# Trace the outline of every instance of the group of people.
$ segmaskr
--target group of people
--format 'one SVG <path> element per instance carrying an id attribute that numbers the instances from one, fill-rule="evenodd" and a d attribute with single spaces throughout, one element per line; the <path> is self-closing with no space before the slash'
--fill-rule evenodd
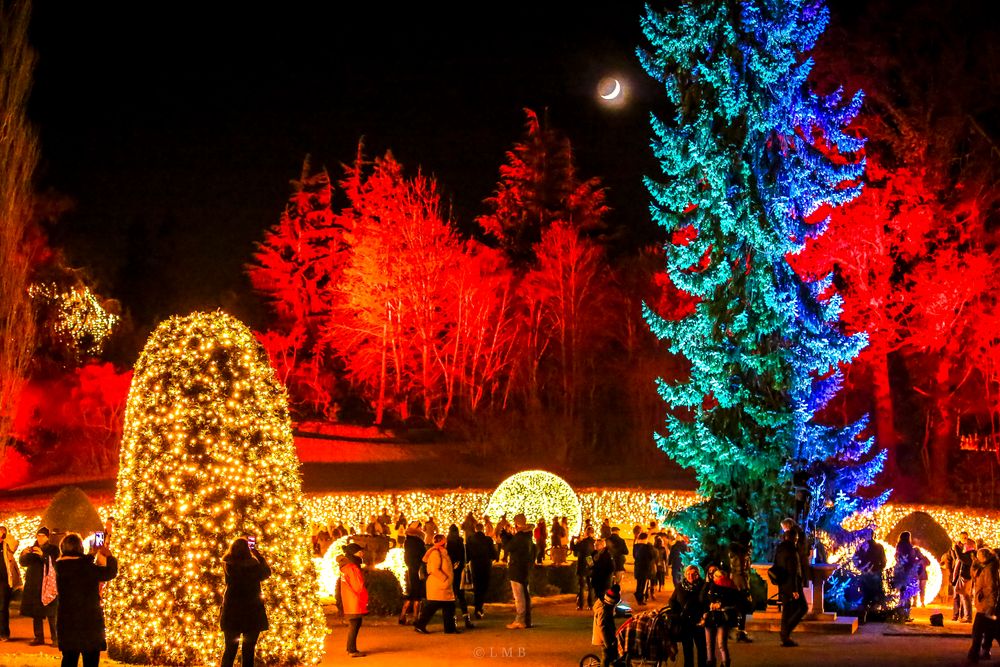
<path id="1" fill-rule="evenodd" d="M 101 651 L 106 650 L 105 629 L 100 600 L 101 585 L 117 576 L 118 564 L 106 543 L 86 553 L 83 539 L 76 533 L 65 534 L 57 547 L 50 539 L 50 530 L 43 526 L 37 530 L 33 544 L 23 550 L 16 562 L 14 557 L 19 542 L 4 526 L 0 526 L 0 641 L 9 641 L 11 637 L 9 609 L 13 591 L 22 589 L 21 614 L 33 618 L 33 638 L 28 644 L 35 646 L 44 644 L 44 631 L 47 623 L 52 645 L 58 647 L 62 654 L 61 667 L 75 667 L 82 660 L 84 667 L 98 667 Z"/>
<path id="2" fill-rule="evenodd" d="M 943 572 L 951 590 L 953 609 L 952 621 L 972 622 L 972 643 L 968 655 L 970 663 L 991 658 L 991 648 L 995 639 L 1000 644 L 1000 577 L 997 570 L 1000 565 L 1000 548 L 990 549 L 981 541 L 972 540 L 967 532 L 963 531 L 949 550 L 941 558 Z"/>
<path id="3" fill-rule="evenodd" d="M 671 641 L 680 643 L 685 667 L 706 666 L 729 667 L 731 663 L 729 644 L 730 633 L 735 629 L 737 641 L 749 643 L 753 641 L 746 631 L 746 616 L 754 609 L 754 600 L 750 592 L 752 548 L 750 535 L 744 534 L 731 540 L 725 557 L 707 565 L 704 578 L 698 565 L 681 566 L 681 555 L 688 546 L 682 536 L 673 537 L 666 557 L 673 571 L 674 589 L 665 608 L 671 627 Z M 781 522 L 782 534 L 774 555 L 771 578 L 778 588 L 782 611 L 779 638 L 782 647 L 793 647 L 798 645 L 790 636 L 807 611 L 804 589 L 808 575 L 809 551 L 804 531 L 792 518 Z M 615 636 L 614 611 L 621 597 L 619 584 L 610 576 L 591 580 L 595 590 L 605 591 L 592 606 L 594 614 L 593 643 L 603 648 L 603 665 L 613 665 L 618 656 L 618 644 Z M 644 565 L 648 536 L 645 532 L 638 532 L 633 545 L 637 584 L 636 602 L 640 603 L 643 584 L 640 580 L 648 570 Z M 598 553 L 597 558 L 603 558 L 609 571 L 613 569 L 611 558 Z"/>
<path id="4" fill-rule="evenodd" d="M 487 533 L 485 524 L 474 520 L 464 523 L 461 531 L 456 523 L 450 526 L 447 534 L 437 533 L 426 543 L 427 525 L 414 520 L 406 526 L 402 539 L 406 569 L 402 608 L 398 621 L 400 625 L 411 625 L 418 634 L 431 634 L 428 625 L 439 610 L 442 616 L 444 634 L 459 634 L 458 621 L 459 613 L 466 629 L 474 629 L 473 619 L 485 618 L 485 601 L 493 565 L 499 558 L 499 551 L 493 537 Z M 502 533 L 502 546 L 508 560 L 508 571 L 516 613 L 508 629 L 531 628 L 531 601 L 528 586 L 530 571 L 537 560 L 537 549 L 534 537 L 535 525 L 528 523 L 524 514 L 518 514 Z M 337 560 L 341 570 L 337 588 L 337 603 L 349 625 L 346 650 L 352 658 L 366 655 L 357 649 L 357 639 L 364 615 L 368 613 L 368 596 L 363 569 L 364 548 L 360 544 L 348 543 Z M 465 595 L 472 592 L 471 610 Z"/>

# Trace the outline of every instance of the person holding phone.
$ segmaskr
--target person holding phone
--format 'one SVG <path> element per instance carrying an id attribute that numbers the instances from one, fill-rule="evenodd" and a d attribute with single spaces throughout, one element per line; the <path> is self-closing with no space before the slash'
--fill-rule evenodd
<path id="1" fill-rule="evenodd" d="M 248 537 L 241 537 L 235 539 L 222 559 L 226 584 L 220 617 L 220 626 L 224 634 L 225 644 L 221 667 L 233 667 L 242 636 L 242 665 L 253 665 L 256 645 L 260 634 L 268 629 L 268 620 L 261 593 L 261 582 L 271 576 L 271 569 L 257 547 L 257 541 L 253 537 L 253 548 Z"/>
<path id="2" fill-rule="evenodd" d="M 59 548 L 61 555 L 55 563 L 56 580 L 60 601 L 57 614 L 58 646 L 63 655 L 61 667 L 76 667 L 82 655 L 83 667 L 98 667 L 101 652 L 107 649 L 104 618 L 100 595 L 100 586 L 117 575 L 118 563 L 105 544 L 95 547 L 95 554 L 85 555 L 83 541 L 79 534 L 69 533 L 62 540 Z"/>

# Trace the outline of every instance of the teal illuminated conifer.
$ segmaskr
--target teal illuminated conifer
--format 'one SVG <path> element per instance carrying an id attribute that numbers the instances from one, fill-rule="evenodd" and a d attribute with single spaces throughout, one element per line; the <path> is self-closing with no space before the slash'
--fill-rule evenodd
<path id="1" fill-rule="evenodd" d="M 646 308 L 645 316 L 654 333 L 690 363 L 690 374 L 676 382 L 659 381 L 659 392 L 671 408 L 656 443 L 681 465 L 695 470 L 704 501 L 673 520 L 692 538 L 693 554 L 719 557 L 727 542 L 747 530 L 753 537 L 758 556 L 766 556 L 781 518 L 793 513 L 792 478 L 798 479 L 813 492 L 811 522 L 838 541 L 848 538 L 839 525 L 847 514 L 876 507 L 885 497 L 863 500 L 854 492 L 871 484 L 884 463 L 884 452 L 871 455 L 872 439 L 861 437 L 865 420 L 840 428 L 819 425 L 814 416 L 842 386 L 839 366 L 852 360 L 866 343 L 865 335 L 845 336 L 839 326 L 840 298 L 830 292 L 830 278 L 811 282 L 796 274 L 787 260 L 827 227 L 823 211 L 851 200 L 860 193 L 863 141 L 844 133 L 862 103 L 860 94 L 845 99 L 840 91 L 825 96 L 814 93 L 806 81 L 813 63 L 806 55 L 827 24 L 828 11 L 822 2 L 797 0 L 708 0 L 684 4 L 668 14 L 648 9 L 641 23 L 648 45 L 638 53 L 643 66 L 665 89 L 671 113 L 663 118 L 652 116 L 653 147 L 663 178 L 647 180 L 653 218 L 667 230 L 666 269 L 676 286 L 700 300 L 692 314 L 672 322 Z"/>

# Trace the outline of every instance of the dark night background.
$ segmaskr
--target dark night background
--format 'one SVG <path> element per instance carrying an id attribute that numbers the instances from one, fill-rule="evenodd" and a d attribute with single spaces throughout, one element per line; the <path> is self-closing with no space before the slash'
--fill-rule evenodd
<path id="1" fill-rule="evenodd" d="M 549 111 L 550 121 L 573 141 L 581 176 L 600 176 L 609 188 L 611 223 L 624 228 L 631 243 L 653 238 L 641 176 L 656 172 L 648 147 L 648 113 L 662 103 L 662 92 L 640 70 L 633 54 L 639 42 L 642 3 L 629 1 L 586 6 L 559 2 L 393 7 L 361 2 L 346 10 L 332 4 L 294 4 L 255 10 L 236 4 L 211 9 L 178 3 L 36 3 L 32 39 L 39 56 L 31 113 L 43 140 L 39 187 L 69 197 L 74 205 L 48 230 L 53 244 L 66 250 L 70 263 L 87 271 L 100 294 L 119 299 L 132 315 L 138 335 L 171 314 L 220 306 L 260 327 L 264 314 L 241 270 L 264 229 L 276 222 L 306 153 L 337 178 L 340 164 L 352 160 L 361 136 L 369 157 L 391 149 L 411 173 L 419 167 L 436 176 L 459 224 L 467 228 L 493 190 L 504 154 L 523 131 L 523 107 Z M 834 3 L 830 34 L 860 32 L 889 40 L 913 33 L 912 43 L 961 49 L 946 32 L 977 22 L 979 32 L 992 35 L 987 3 L 966 3 L 942 11 L 937 25 L 926 22 L 931 3 Z M 631 98 L 624 109 L 612 110 L 599 105 L 594 90 L 601 77 L 615 74 L 629 81 Z"/>

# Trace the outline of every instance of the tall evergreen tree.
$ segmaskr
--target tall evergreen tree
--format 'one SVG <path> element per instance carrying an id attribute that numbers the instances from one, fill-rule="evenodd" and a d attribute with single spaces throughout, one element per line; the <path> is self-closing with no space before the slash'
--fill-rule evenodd
<path id="1" fill-rule="evenodd" d="M 672 114 L 652 118 L 653 150 L 662 170 L 662 180 L 647 179 L 654 219 L 667 230 L 666 265 L 673 283 L 699 300 L 692 314 L 671 322 L 646 307 L 645 316 L 654 333 L 691 364 L 688 376 L 678 383 L 659 382 L 659 394 L 672 407 L 656 443 L 681 465 L 695 470 L 704 501 L 675 519 L 693 539 L 694 553 L 717 557 L 732 538 L 747 530 L 753 536 L 758 556 L 766 555 L 781 518 L 793 513 L 793 483 L 811 491 L 809 522 L 838 541 L 849 539 L 840 522 L 853 512 L 874 509 L 886 496 L 862 500 L 854 492 L 873 483 L 884 462 L 884 452 L 872 454 L 873 439 L 862 437 L 866 419 L 841 428 L 820 424 L 815 416 L 841 387 L 840 365 L 851 361 L 867 342 L 863 334 L 844 336 L 839 323 L 841 297 L 831 293 L 831 279 L 811 280 L 798 276 L 787 260 L 826 229 L 828 211 L 858 196 L 864 168 L 862 141 L 844 132 L 862 104 L 860 94 L 845 99 L 841 91 L 818 96 L 807 83 L 812 62 L 806 55 L 828 23 L 828 9 L 818 0 L 715 0 L 685 4 L 667 14 L 648 9 L 641 23 L 648 45 L 638 53 L 644 69 L 664 86 Z"/>

